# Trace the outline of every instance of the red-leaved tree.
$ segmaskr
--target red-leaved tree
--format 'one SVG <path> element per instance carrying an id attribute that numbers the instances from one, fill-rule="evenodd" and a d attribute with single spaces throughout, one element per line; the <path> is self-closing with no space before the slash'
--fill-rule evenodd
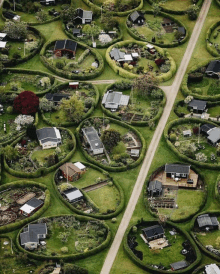
<path id="1" fill-rule="evenodd" d="M 22 91 L 14 100 L 14 104 L 13 106 L 15 111 L 22 114 L 27 115 L 36 113 L 38 111 L 39 103 L 39 99 L 33 92 L 29 91 Z"/>

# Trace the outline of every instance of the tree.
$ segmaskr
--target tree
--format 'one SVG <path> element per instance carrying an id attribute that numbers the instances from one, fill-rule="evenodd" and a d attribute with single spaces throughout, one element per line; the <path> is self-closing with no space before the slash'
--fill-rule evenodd
<path id="1" fill-rule="evenodd" d="M 105 130 L 102 134 L 101 138 L 104 145 L 107 150 L 111 152 L 114 147 L 117 146 L 117 145 L 120 141 L 121 140 L 121 136 L 119 132 L 114 129 L 108 129 L 110 130 Z"/>
<path id="2" fill-rule="evenodd" d="M 9 145 L 7 145 L 7 146 L 3 148 L 3 152 L 5 156 L 7 159 L 7 160 L 11 161 L 9 160 L 14 160 L 18 157 L 18 153 L 17 149 L 16 149 L 13 147 Z"/>
<path id="3" fill-rule="evenodd" d="M 199 7 L 198 6 L 194 4 L 194 5 L 189 6 L 189 7 L 186 12 L 187 13 L 190 20 L 196 20 L 198 15 L 197 16 L 199 9 Z"/>
<path id="4" fill-rule="evenodd" d="M 52 154 L 48 156 L 47 159 L 47 166 L 50 167 L 54 165 L 55 163 L 55 156 L 56 155 Z"/>
<path id="5" fill-rule="evenodd" d="M 31 124 L 30 126 L 29 124 L 26 130 L 26 134 L 29 138 L 33 140 L 37 140 L 36 127 L 35 125 Z"/>
<path id="6" fill-rule="evenodd" d="M 40 99 L 39 106 L 40 109 L 46 112 L 52 111 L 53 110 L 55 106 L 53 101 L 50 101 L 48 100 L 44 97 Z"/>
<path id="7" fill-rule="evenodd" d="M 101 22 L 103 25 L 104 30 L 107 31 L 111 30 L 117 26 L 118 24 L 118 23 L 115 17 L 113 17 L 113 15 L 109 12 L 107 12 L 102 16 L 101 21 Z"/>
<path id="8" fill-rule="evenodd" d="M 149 72 L 147 73 L 141 77 L 135 79 L 133 83 L 134 90 L 136 91 L 138 95 L 145 98 L 149 96 L 150 95 L 152 90 L 156 88 L 154 87 L 158 87 L 158 81 L 152 73 Z"/>
<path id="9" fill-rule="evenodd" d="M 39 98 L 33 92 L 29 91 L 23 91 L 14 99 L 14 103 L 13 106 L 15 111 L 19 113 L 27 115 L 31 114 L 35 114 L 38 110 L 39 104 Z"/>
<path id="10" fill-rule="evenodd" d="M 60 110 L 62 110 L 64 111 L 66 115 L 68 120 L 76 122 L 80 122 L 84 114 L 84 105 L 82 100 L 78 99 L 79 98 L 75 95 L 73 95 L 69 100 L 63 99 L 61 102 L 60 106 Z"/>
<path id="11" fill-rule="evenodd" d="M 41 10 L 36 13 L 38 14 L 36 14 L 39 21 L 43 22 L 47 21 L 48 17 L 48 15 L 45 11 Z"/>
<path id="12" fill-rule="evenodd" d="M 184 100 L 185 104 L 187 104 L 193 100 L 193 96 L 189 96 L 191 95 L 187 96 Z"/>
<path id="13" fill-rule="evenodd" d="M 84 33 L 89 36 L 92 37 L 92 41 L 94 42 L 94 37 L 96 37 L 100 34 L 101 30 L 99 26 L 98 26 L 93 23 L 89 25 L 90 24 L 88 24 L 83 27 L 83 33 Z"/>
<path id="14" fill-rule="evenodd" d="M 74 20 L 77 14 L 75 13 L 77 13 L 76 9 L 72 6 L 67 9 L 64 9 L 61 13 L 61 18 L 65 23 L 70 22 L 74 22 Z"/>
<path id="15" fill-rule="evenodd" d="M 198 153 L 194 156 L 196 156 L 196 160 L 202 162 L 206 162 L 207 160 L 207 156 L 205 154 L 200 152 L 201 153 Z"/>
<path id="16" fill-rule="evenodd" d="M 25 39 L 27 36 L 28 31 L 27 30 L 27 24 L 23 22 L 21 22 L 7 21 L 5 24 L 3 31 L 3 32 L 7 33 L 8 37 L 12 39 Z"/>
<path id="17" fill-rule="evenodd" d="M 161 10 L 161 6 L 160 8 L 159 4 L 154 2 L 152 6 L 153 10 L 154 17 L 156 17 L 159 13 Z"/>
<path id="18" fill-rule="evenodd" d="M 87 270 L 76 265 L 69 264 L 65 264 L 64 267 L 64 273 L 67 274 L 88 274 L 88 270 Z"/>

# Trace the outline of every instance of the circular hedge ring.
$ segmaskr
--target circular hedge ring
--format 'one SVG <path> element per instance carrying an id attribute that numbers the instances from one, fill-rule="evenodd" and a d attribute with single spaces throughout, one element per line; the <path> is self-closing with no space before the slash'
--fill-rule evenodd
<path id="1" fill-rule="evenodd" d="M 208 30 L 206 34 L 206 48 L 209 53 L 213 56 L 215 57 L 219 57 L 220 55 L 220 47 L 218 51 L 215 47 L 215 39 L 219 38 L 220 36 L 220 32 L 218 31 L 220 28 L 220 21 L 214 23 Z M 220 1 L 219 2 L 220 4 Z M 211 40 L 213 41 L 210 41 Z"/>

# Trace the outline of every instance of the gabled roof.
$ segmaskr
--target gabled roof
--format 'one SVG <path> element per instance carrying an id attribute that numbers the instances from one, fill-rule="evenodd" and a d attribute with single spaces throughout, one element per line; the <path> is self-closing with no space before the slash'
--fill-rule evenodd
<path id="1" fill-rule="evenodd" d="M 47 127 L 40 129 L 36 130 L 36 133 L 39 141 L 41 141 L 43 143 L 50 141 L 58 142 L 61 141 L 61 137 L 60 132 L 56 127 Z"/>
<path id="2" fill-rule="evenodd" d="M 176 262 L 171 264 L 170 265 L 173 270 L 179 270 L 187 267 L 189 264 L 187 261 L 183 260 L 183 261 Z"/>
<path id="3" fill-rule="evenodd" d="M 193 108 L 194 109 L 195 109 L 203 111 L 206 109 L 207 102 L 206 101 L 193 99 L 194 100 L 191 100 L 188 105 L 188 106 Z"/>
<path id="4" fill-rule="evenodd" d="M 68 177 L 70 177 L 74 175 L 76 173 L 81 173 L 81 170 L 76 166 L 72 163 L 70 162 L 71 163 L 66 163 L 59 167 L 61 168 L 58 168 L 66 174 L 68 174 Z"/>
<path id="5" fill-rule="evenodd" d="M 20 237 L 21 245 L 23 245 L 30 242 L 37 243 L 39 243 L 39 235 L 46 234 L 47 234 L 47 228 L 46 223 L 40 223 L 38 224 L 29 224 L 28 227 L 23 230 L 24 232 L 20 234 Z"/>
<path id="6" fill-rule="evenodd" d="M 206 265 L 205 268 L 206 274 L 220 274 L 220 270 L 218 266 L 215 264 L 209 264 L 211 265 Z"/>
<path id="7" fill-rule="evenodd" d="M 80 8 L 79 7 L 76 11 L 77 15 L 75 16 L 78 17 L 82 19 L 92 20 L 92 18 L 93 12 L 91 11 L 84 10 Z"/>
<path id="8" fill-rule="evenodd" d="M 135 11 L 131 13 L 130 18 L 131 21 L 134 22 L 140 17 L 142 18 L 140 19 L 145 19 L 143 14 L 137 11 Z"/>
<path id="9" fill-rule="evenodd" d="M 92 150 L 103 148 L 103 145 L 99 137 L 97 132 L 94 127 L 85 127 L 87 128 L 83 128 L 82 130 L 87 139 L 87 140 L 89 143 Z"/>
<path id="10" fill-rule="evenodd" d="M 65 191 L 63 191 L 63 194 L 67 197 L 70 202 L 73 202 L 82 198 L 83 198 L 83 195 L 81 191 L 75 187 L 70 189 L 69 189 Z"/>
<path id="11" fill-rule="evenodd" d="M 166 164 L 165 167 L 165 172 L 168 173 L 176 173 L 185 174 L 189 174 L 190 170 L 190 165 L 173 164 Z"/>
<path id="12" fill-rule="evenodd" d="M 200 128 L 201 131 L 207 133 L 208 134 L 210 130 L 211 130 L 216 127 L 217 126 L 215 126 L 211 124 L 203 124 Z"/>
<path id="13" fill-rule="evenodd" d="M 160 181 L 156 180 L 155 181 L 151 181 L 148 186 L 148 191 L 161 191 L 162 189 L 162 183 Z"/>
<path id="14" fill-rule="evenodd" d="M 111 109 L 115 108 L 116 109 L 120 106 L 127 106 L 129 101 L 130 96 L 126 95 L 123 95 L 122 92 L 108 90 L 104 95 L 102 100 L 102 104 L 105 104 L 106 109 L 107 108 L 111 108 Z"/>
<path id="15" fill-rule="evenodd" d="M 87 169 L 86 168 L 86 166 L 79 162 L 77 162 L 73 164 L 81 170 Z"/>
<path id="16" fill-rule="evenodd" d="M 60 102 L 62 99 L 66 98 L 66 99 L 70 97 L 70 94 L 54 93 L 55 94 L 47 93 L 45 97 L 46 97 L 47 100 L 52 101 L 56 103 Z"/>
<path id="17" fill-rule="evenodd" d="M 34 197 L 35 198 L 33 198 L 26 203 L 28 205 L 34 208 L 37 208 L 43 204 L 43 201 L 38 199 Z"/>
<path id="18" fill-rule="evenodd" d="M 179 32 L 183 35 L 187 34 L 186 33 L 186 29 L 183 27 L 178 27 L 178 32 Z"/>
<path id="19" fill-rule="evenodd" d="M 126 53 L 121 51 L 117 48 L 113 48 L 110 53 L 109 53 L 111 58 L 112 58 L 116 61 L 120 59 L 124 59 L 125 54 Z"/>
<path id="20" fill-rule="evenodd" d="M 220 139 L 220 128 L 218 127 L 216 127 L 214 128 L 208 132 L 208 136 L 207 139 L 211 141 L 213 143 L 215 143 L 219 141 Z"/>
<path id="21" fill-rule="evenodd" d="M 206 73 L 212 72 L 216 73 L 220 73 L 220 61 L 218 60 L 214 60 L 210 62 L 206 70 Z"/>
<path id="22" fill-rule="evenodd" d="M 147 237 L 148 238 L 153 238 L 151 237 L 155 236 L 159 235 L 164 234 L 164 230 L 162 226 L 160 225 L 156 225 L 146 228 L 142 229 L 142 230 Z"/>
<path id="23" fill-rule="evenodd" d="M 212 217 L 208 214 L 204 214 L 197 217 L 197 222 L 200 228 L 202 228 L 208 226 L 218 226 L 218 221 L 216 217 Z"/>
<path id="24" fill-rule="evenodd" d="M 77 45 L 78 44 L 74 41 L 67 39 L 65 40 L 57 40 L 55 44 L 54 50 L 62 50 L 66 49 L 64 50 L 76 51 Z"/>
<path id="25" fill-rule="evenodd" d="M 10 19 L 12 19 L 17 15 L 9 11 L 4 11 L 3 14 L 5 18 Z"/>

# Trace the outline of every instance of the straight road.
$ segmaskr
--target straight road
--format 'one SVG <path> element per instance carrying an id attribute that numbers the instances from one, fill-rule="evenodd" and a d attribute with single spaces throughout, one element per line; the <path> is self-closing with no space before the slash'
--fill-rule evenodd
<path id="1" fill-rule="evenodd" d="M 167 96 L 167 102 L 162 116 L 159 122 L 154 134 L 151 142 L 149 146 L 145 157 L 139 174 L 136 182 L 131 196 L 119 227 L 104 263 L 100 274 L 109 274 L 124 236 L 124 234 L 128 226 L 141 192 L 155 153 L 163 132 L 165 126 L 173 106 L 175 99 L 180 87 L 183 77 L 185 73 L 202 28 L 204 23 L 211 4 L 211 0 L 205 0 L 196 23 L 192 34 L 186 50 L 172 86 L 164 88 L 164 90 Z"/>

